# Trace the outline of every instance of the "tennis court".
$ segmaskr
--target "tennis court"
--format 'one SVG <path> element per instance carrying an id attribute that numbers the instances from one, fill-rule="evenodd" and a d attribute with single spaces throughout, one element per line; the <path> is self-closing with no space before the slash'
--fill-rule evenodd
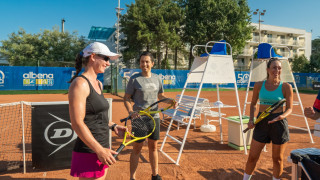
<path id="1" fill-rule="evenodd" d="M 228 121 L 222 120 L 224 144 L 220 144 L 219 127 L 216 132 L 206 133 L 200 131 L 199 128 L 203 123 L 203 117 L 201 121 L 197 121 L 197 129 L 190 129 L 185 147 L 180 160 L 180 166 L 176 166 L 161 153 L 159 153 L 159 174 L 165 179 L 223 179 L 242 179 L 247 156 L 241 151 L 236 150 L 228 146 Z M 78 179 L 72 178 L 69 174 L 69 169 L 42 172 L 37 170 L 33 170 L 31 166 L 27 166 L 27 174 L 22 174 L 22 168 L 0 174 L 0 179 Z M 320 148 L 320 137 L 313 136 L 315 144 L 311 144 L 309 136 L 307 132 L 295 129 L 290 129 L 290 139 L 285 154 L 286 159 L 292 150 L 296 149 L 313 147 Z M 67 94 L 46 94 L 40 95 L 35 94 L 31 95 L 0 95 L 0 103 L 7 103 L 21 101 L 34 102 L 63 101 L 67 100 Z M 106 179 L 129 179 L 129 157 L 131 152 L 132 146 L 128 145 L 118 157 L 117 163 L 110 168 Z M 272 175 L 271 145 L 267 145 L 267 152 L 262 152 L 257 168 L 253 177 L 255 179 L 269 179 Z M 139 166 L 137 172 L 137 177 L 142 177 L 139 179 L 150 179 L 151 170 L 149 160 L 147 147 L 145 146 L 142 151 Z M 113 98 L 113 107 L 112 114 L 114 122 L 119 123 L 119 119 L 127 116 L 122 98 L 109 94 L 105 94 L 105 98 Z M 225 104 L 236 105 L 234 91 L 220 91 L 220 100 Z M 300 94 L 302 102 L 304 107 L 312 105 L 316 96 L 315 94 Z M 173 156 L 178 153 L 178 146 L 173 142 L 167 142 L 165 147 L 166 152 Z M 207 98 L 211 102 L 217 101 L 217 92 L 204 91 L 200 93 L 200 97 Z M 286 179 L 291 179 L 291 164 L 285 160 L 283 178 Z M 290 124 L 297 125 L 305 128 L 305 122 L 290 116 L 288 119 Z M 161 125 L 161 138 L 159 144 L 159 148 L 167 129 L 168 121 L 164 121 Z M 233 116 L 237 115 L 237 110 L 232 108 L 226 108 L 221 111 L 229 116 Z M 181 127 L 179 131 L 174 130 L 170 133 L 179 137 L 182 139 L 185 132 L 185 127 Z M 113 149 L 117 148 L 123 140 L 115 138 L 113 140 Z M 242 108 L 245 96 L 245 91 L 239 91 L 240 101 Z M 173 98 L 181 92 L 166 92 L 167 96 Z M 309 125 L 312 132 L 313 132 L 315 122 L 308 119 Z M 196 91 L 185 92 L 185 95 L 196 96 Z M 294 105 L 294 112 L 301 114 L 300 108 Z M 251 91 L 248 98 L 251 99 Z M 248 106 L 245 112 L 249 112 Z"/>

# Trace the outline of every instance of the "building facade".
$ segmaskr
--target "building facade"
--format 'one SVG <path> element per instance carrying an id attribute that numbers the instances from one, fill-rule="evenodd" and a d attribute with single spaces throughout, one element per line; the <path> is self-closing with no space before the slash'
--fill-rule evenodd
<path id="1" fill-rule="evenodd" d="M 259 24 L 255 23 L 250 24 L 256 28 L 252 33 L 252 39 L 248 40 L 242 53 L 239 54 L 235 62 L 235 66 L 237 70 L 242 69 L 247 69 L 250 64 L 250 60 L 252 59 L 252 55 L 256 52 L 260 41 L 262 43 L 268 43 L 272 45 L 275 49 L 277 54 L 292 59 L 296 56 L 300 56 L 304 55 L 310 61 L 311 51 L 311 45 L 312 35 L 310 32 L 306 32 L 306 30 L 293 28 L 283 27 L 270 25 L 260 24 L 260 29 L 261 35 L 259 39 Z"/>
<path id="2" fill-rule="evenodd" d="M 0 66 L 9 66 L 9 62 L 6 57 L 2 56 L 0 52 Z"/>

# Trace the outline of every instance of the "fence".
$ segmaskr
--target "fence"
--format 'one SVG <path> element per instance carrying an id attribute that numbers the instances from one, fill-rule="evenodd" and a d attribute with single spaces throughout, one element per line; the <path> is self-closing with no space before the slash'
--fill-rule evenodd
<path id="1" fill-rule="evenodd" d="M 117 66 L 111 66 L 111 88 L 110 93 L 112 93 L 114 95 L 121 96 L 119 97 L 124 97 L 125 90 L 127 86 L 128 81 L 129 79 L 124 77 L 120 75 L 119 70 Z"/>
<path id="2" fill-rule="evenodd" d="M 165 89 L 182 89 L 187 78 L 189 70 L 166 70 L 152 69 L 152 73 L 158 74 L 161 80 Z M 112 74 L 112 88 L 111 92 L 116 95 L 123 97 L 127 84 L 131 76 L 137 73 L 139 73 L 142 71 L 139 69 L 121 69 L 119 70 L 113 67 Z M 293 73 L 298 89 L 309 89 L 311 90 L 313 86 L 313 82 L 320 82 L 320 73 Z M 247 87 L 248 80 L 249 76 L 249 71 L 237 71 L 235 72 L 237 83 L 238 88 L 243 88 Z M 234 84 L 220 84 L 220 87 L 225 88 L 232 88 Z M 204 84 L 202 88 L 215 88 L 215 84 Z M 250 86 L 253 87 L 254 83 L 251 83 Z M 198 85 L 194 83 L 194 87 L 197 87 Z"/>
<path id="3" fill-rule="evenodd" d="M 0 66 L 0 91 L 3 90 L 64 90 L 68 89 L 70 84 L 68 82 L 75 72 L 75 68 L 63 67 L 34 67 L 4 66 Z M 107 74 L 111 81 L 110 86 L 106 86 L 112 94 L 123 97 L 128 81 L 133 74 L 141 72 L 141 69 L 119 69 L 114 65 L 110 67 L 111 71 L 111 77 Z M 152 69 L 152 72 L 159 75 L 161 79 L 165 89 L 182 89 L 187 78 L 189 70 L 170 70 Z M 307 89 L 312 89 L 313 82 L 320 82 L 320 73 L 294 73 L 294 75 L 298 88 Z M 241 67 L 235 71 L 238 88 L 246 87 L 249 76 L 247 69 Z M 98 79 L 103 83 L 105 78 L 102 74 L 98 74 Z M 211 84 L 205 84 L 203 88 L 214 88 L 215 86 Z M 221 84 L 221 87 L 234 87 L 230 84 Z"/>

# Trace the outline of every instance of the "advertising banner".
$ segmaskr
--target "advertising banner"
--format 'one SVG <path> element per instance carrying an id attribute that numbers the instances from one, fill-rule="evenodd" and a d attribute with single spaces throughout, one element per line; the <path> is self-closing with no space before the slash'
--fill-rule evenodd
<path id="1" fill-rule="evenodd" d="M 176 89 L 183 88 L 188 76 L 189 70 L 166 70 L 152 69 L 152 73 L 154 73 L 159 75 L 165 89 Z M 247 85 L 249 78 L 249 72 L 235 72 L 237 84 L 238 88 L 243 87 L 247 87 Z M 121 76 L 128 79 L 129 80 L 131 76 L 137 73 L 141 73 L 141 69 L 123 69 L 119 72 Z M 219 87 L 232 88 L 234 87 L 234 84 L 227 83 L 229 84 L 220 84 Z M 204 83 L 203 88 L 214 88 L 217 87 L 213 84 L 205 84 Z M 187 87 L 195 87 L 199 85 L 198 83 L 194 83 L 193 85 L 191 84 Z"/>
<path id="2" fill-rule="evenodd" d="M 69 115 L 69 110 L 67 102 L 63 104 L 49 104 L 41 103 L 43 104 L 32 103 L 32 166 L 39 169 L 49 169 L 70 168 L 72 153 L 73 146 L 77 137 L 76 133 L 72 130 Z"/>
<path id="3" fill-rule="evenodd" d="M 300 88 L 311 88 L 313 87 L 313 83 L 316 82 L 320 82 L 320 73 L 293 73 L 296 83 L 297 87 Z"/>
<path id="4" fill-rule="evenodd" d="M 75 68 L 67 67 L 34 67 L 12 66 L 0 66 L 0 90 L 67 90 L 71 84 L 67 83 L 75 73 Z M 170 70 L 152 69 L 152 72 L 159 75 L 162 81 L 163 85 L 165 89 L 181 89 L 183 88 L 188 76 L 189 70 Z M 298 88 L 312 88 L 313 82 L 320 82 L 320 73 L 293 73 L 296 83 Z M 238 88 L 246 88 L 249 78 L 249 72 L 245 71 L 236 71 L 235 74 Z M 141 69 L 120 69 L 120 75 L 128 79 L 134 74 L 141 72 Z M 220 84 L 219 87 L 229 88 L 233 88 L 235 85 L 228 83 L 230 84 Z M 204 84 L 202 88 L 215 88 L 215 85 L 211 84 Z M 99 74 L 98 79 L 103 83 L 103 74 Z M 250 83 L 250 87 L 253 87 L 254 83 Z M 198 86 L 200 84 L 195 84 L 194 87 Z M 191 85 L 188 87 L 192 87 L 192 83 Z"/>
<path id="5" fill-rule="evenodd" d="M 160 77 L 162 81 L 163 85 L 165 89 L 176 89 L 183 88 L 188 76 L 189 70 L 166 70 L 152 69 L 152 73 L 158 74 Z M 295 77 L 296 84 L 298 88 L 312 88 L 313 86 L 313 82 L 320 82 L 320 73 L 293 73 L 294 79 Z M 237 71 L 235 72 L 237 87 L 240 88 L 246 88 L 249 80 L 249 72 L 247 71 Z M 141 69 L 123 69 L 119 72 L 121 76 L 126 78 L 129 80 L 131 76 L 137 73 L 141 72 Z M 234 86 L 231 82 L 226 84 L 219 84 L 219 87 L 228 88 L 234 88 Z M 213 84 L 205 84 L 204 83 L 203 88 L 214 88 L 217 87 Z M 200 85 L 195 83 L 194 85 L 191 84 L 187 87 L 198 87 L 196 86 Z M 254 82 L 250 82 L 250 87 L 254 87 Z"/>
<path id="6" fill-rule="evenodd" d="M 71 162 L 72 153 L 75 141 L 77 137 L 76 133 L 72 129 L 70 120 L 69 115 L 69 106 L 68 101 L 62 101 L 58 102 L 31 102 L 32 110 L 32 167 L 40 169 L 57 169 L 70 168 Z M 106 98 L 109 105 L 108 116 L 109 121 L 112 121 L 112 98 Z M 111 148 L 112 140 L 112 134 L 111 128 L 108 135 L 109 137 L 109 143 Z"/>
<path id="7" fill-rule="evenodd" d="M 163 87 L 166 89 L 183 88 L 186 80 L 187 79 L 187 75 L 189 71 L 190 70 L 166 70 L 152 69 L 152 73 L 154 73 L 160 76 L 161 81 L 162 79 Z M 141 72 L 141 69 L 121 69 L 120 74 L 122 77 L 127 78 L 128 81 L 132 75 L 136 74 Z"/>
<path id="8" fill-rule="evenodd" d="M 64 90 L 68 89 L 70 84 L 68 82 L 75 73 L 75 68 L 69 67 L 36 67 L 14 66 L 0 66 L 0 90 Z M 103 83 L 103 74 L 99 74 L 98 79 Z"/>

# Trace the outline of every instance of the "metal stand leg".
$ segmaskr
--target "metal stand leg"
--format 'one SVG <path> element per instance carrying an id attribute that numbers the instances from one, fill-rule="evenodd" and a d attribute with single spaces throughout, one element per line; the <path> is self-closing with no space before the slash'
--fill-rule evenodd
<path id="1" fill-rule="evenodd" d="M 292 163 L 292 178 L 290 179 L 294 180 L 298 180 L 299 179 L 298 176 L 298 164 Z"/>

